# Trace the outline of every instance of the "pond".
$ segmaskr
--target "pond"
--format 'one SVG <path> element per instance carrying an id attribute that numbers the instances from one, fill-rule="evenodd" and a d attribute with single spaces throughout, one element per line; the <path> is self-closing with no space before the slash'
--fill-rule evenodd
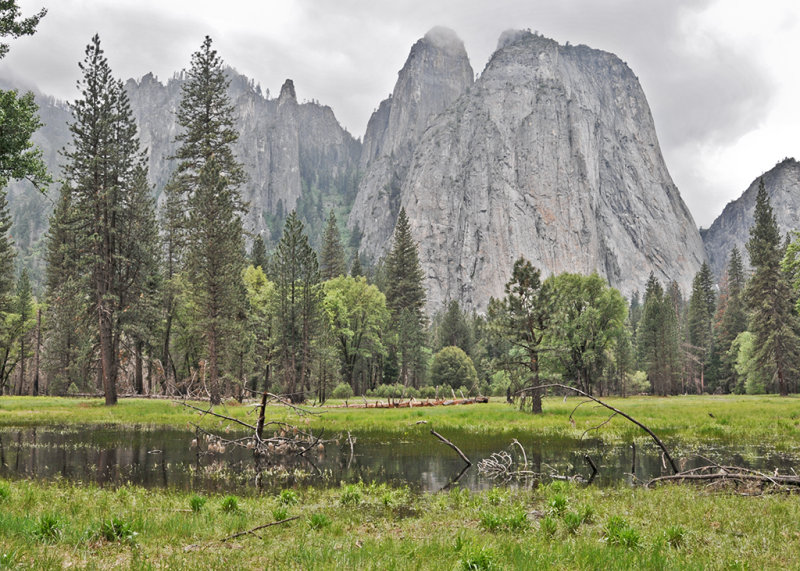
<path id="1" fill-rule="evenodd" d="M 460 448 L 474 464 L 461 474 L 465 465 L 456 452 L 436 439 L 424 428 L 401 436 L 377 432 L 356 434 L 352 454 L 346 437 L 307 454 L 308 458 L 290 455 L 271 461 L 258 475 L 251 450 L 230 446 L 222 453 L 208 452 L 203 444 L 191 446 L 197 435 L 190 431 L 163 427 L 153 428 L 92 425 L 63 428 L 46 427 L 0 428 L 0 477 L 58 479 L 114 486 L 126 484 L 194 490 L 245 493 L 295 484 L 338 486 L 340 482 L 371 481 L 404 484 L 421 491 L 438 491 L 460 476 L 456 485 L 475 490 L 493 487 L 499 482 L 479 472 L 476 463 L 504 450 L 515 460 L 515 467 L 522 467 L 522 448 L 528 463 L 527 470 L 549 475 L 590 477 L 591 469 L 583 456 L 588 455 L 600 470 L 594 483 L 602 486 L 630 480 L 634 455 L 630 445 L 610 446 L 599 440 L 538 439 L 532 434 L 485 436 L 455 431 L 444 435 Z M 690 448 L 673 444 L 673 457 L 682 458 L 680 468 L 686 469 L 714 462 L 769 471 L 790 472 L 800 458 L 797 452 L 780 452 L 761 446 L 706 445 Z M 656 446 L 648 441 L 637 439 L 635 474 L 641 480 L 669 473 Z M 522 446 L 510 445 L 515 437 Z M 232 440 L 238 435 L 231 433 L 224 436 Z"/>

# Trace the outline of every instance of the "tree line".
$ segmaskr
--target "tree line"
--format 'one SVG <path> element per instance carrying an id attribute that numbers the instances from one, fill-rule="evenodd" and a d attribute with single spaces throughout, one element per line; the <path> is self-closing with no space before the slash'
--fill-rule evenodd
<path id="1" fill-rule="evenodd" d="M 503 296 L 489 301 L 486 315 L 467 312 L 455 300 L 431 319 L 425 312 L 424 277 L 405 210 L 400 209 L 390 252 L 376 264 L 366 264 L 356 253 L 348 263 L 335 213 L 330 211 L 317 253 L 296 211 L 289 213 L 270 253 L 262 236 L 254 236 L 248 253 L 242 221 L 247 209 L 238 190 L 246 176 L 232 149 L 237 138 L 223 65 L 208 36 L 192 57 L 176 116 L 179 127 L 173 173 L 165 187 L 161 215 L 157 217 L 146 159 L 122 82 L 114 77 L 96 35 L 81 61 L 80 98 L 73 103 L 72 145 L 63 151 L 63 175 L 46 242 L 46 292 L 41 302 L 35 301 L 26 272 L 14 279 L 14 252 L 4 192 L 0 199 L 0 391 L 13 394 L 74 394 L 103 392 L 107 404 L 114 404 L 120 392 L 203 396 L 215 403 L 264 391 L 279 392 L 296 402 L 369 395 L 402 397 L 476 393 L 503 395 L 534 411 L 541 411 L 540 385 L 555 382 L 574 386 L 589 394 L 679 393 L 797 391 L 798 313 L 800 290 L 800 239 L 782 241 L 762 181 L 747 249 L 752 269 L 748 274 L 740 252 L 733 249 L 725 276 L 717 287 L 706 263 L 697 274 L 687 301 L 676 283 L 662 284 L 653 276 L 629 301 L 598 275 L 565 274 L 546 277 L 522 257 L 515 264 Z M 32 99 L 4 94 L 0 105 L 19 110 L 14 126 L 18 144 L 0 158 L 2 180 L 27 177 L 43 187 L 50 181 L 29 136 L 39 127 Z"/>

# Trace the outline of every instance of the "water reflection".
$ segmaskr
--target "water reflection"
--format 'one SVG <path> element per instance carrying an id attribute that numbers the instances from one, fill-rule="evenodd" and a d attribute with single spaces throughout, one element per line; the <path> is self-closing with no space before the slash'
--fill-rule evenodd
<path id="1" fill-rule="evenodd" d="M 142 486 L 245 493 L 263 487 L 281 486 L 299 481 L 315 485 L 330 485 L 361 480 L 405 484 L 425 492 L 443 489 L 463 471 L 464 463 L 453 451 L 436 440 L 426 431 L 403 436 L 375 433 L 357 434 L 352 459 L 349 442 L 345 439 L 302 457 L 292 456 L 262 461 L 257 467 L 251 452 L 243 448 L 229 447 L 224 454 L 207 453 L 202 446 L 194 448 L 189 445 L 196 435 L 190 431 L 168 428 L 91 427 L 49 428 L 0 428 L 0 476 L 9 477 L 60 479 L 110 485 L 133 484 Z M 518 446 L 509 446 L 516 436 L 525 452 L 528 470 L 539 473 L 589 477 L 591 470 L 583 455 L 589 455 L 600 470 L 594 484 L 603 486 L 631 480 L 631 469 L 642 480 L 669 473 L 658 449 L 649 442 L 638 442 L 634 456 L 631 446 L 608 446 L 597 440 L 541 440 L 530 434 L 517 434 L 489 437 L 457 432 L 447 435 L 474 463 L 460 478 L 457 485 L 473 489 L 491 488 L 498 482 L 479 474 L 475 464 L 493 453 L 504 449 L 516 459 L 515 467 L 521 468 L 523 459 Z M 678 449 L 672 455 L 682 459 L 681 470 L 715 462 L 764 470 L 788 472 L 797 464 L 798 455 L 756 446 L 707 445 L 696 449 Z"/>

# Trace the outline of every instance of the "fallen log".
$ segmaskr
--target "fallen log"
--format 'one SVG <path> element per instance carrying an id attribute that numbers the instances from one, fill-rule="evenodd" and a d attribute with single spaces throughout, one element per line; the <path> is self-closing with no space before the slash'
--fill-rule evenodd
<path id="1" fill-rule="evenodd" d="M 413 408 L 424 407 L 447 406 L 477 404 L 489 402 L 489 397 L 481 396 L 459 399 L 443 399 L 433 400 L 427 399 L 423 401 L 417 401 L 413 399 L 399 402 L 395 401 L 380 401 L 360 403 L 355 403 L 339 405 L 323 405 L 327 408 L 390 408 Z"/>

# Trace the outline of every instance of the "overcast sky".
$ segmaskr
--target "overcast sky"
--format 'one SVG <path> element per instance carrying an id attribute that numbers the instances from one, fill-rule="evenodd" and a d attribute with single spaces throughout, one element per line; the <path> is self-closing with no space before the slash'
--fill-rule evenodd
<path id="1" fill-rule="evenodd" d="M 313 99 L 332 107 L 339 121 L 355 136 L 362 136 L 370 114 L 391 91 L 412 44 L 434 25 L 450 26 L 463 39 L 475 72 L 482 71 L 503 30 L 528 27 L 560 42 L 581 43 L 618 54 L 639 77 L 651 107 L 666 163 L 697 223 L 707 228 L 728 201 L 737 198 L 753 179 L 789 155 L 800 159 L 800 3 L 789 0 L 414 0 L 272 0 L 18 0 L 25 15 L 45 6 L 49 12 L 35 36 L 13 41 L 10 54 L 0 63 L 0 76 L 33 83 L 44 92 L 69 101 L 76 97 L 77 65 L 92 34 L 99 33 L 113 72 L 122 79 L 137 78 L 151 71 L 163 81 L 185 67 L 207 33 L 224 61 L 277 95 L 285 78 L 293 78 L 300 101 Z"/>

